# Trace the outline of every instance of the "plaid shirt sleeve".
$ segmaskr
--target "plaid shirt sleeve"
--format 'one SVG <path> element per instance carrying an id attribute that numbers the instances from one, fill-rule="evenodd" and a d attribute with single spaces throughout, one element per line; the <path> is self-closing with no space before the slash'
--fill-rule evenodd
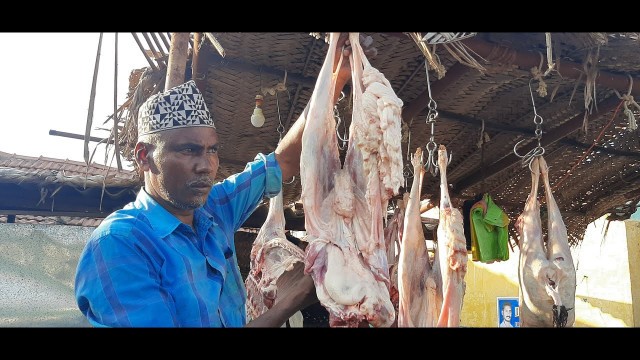
<path id="1" fill-rule="evenodd" d="M 265 196 L 270 198 L 278 194 L 282 188 L 282 173 L 273 152 L 267 155 L 258 154 L 253 162 L 248 163 L 243 171 L 230 177 L 215 185 L 210 193 L 208 202 L 205 207 L 209 206 L 209 212 L 218 213 L 222 216 L 223 224 L 231 226 L 230 231 L 236 231 L 247 219 L 260 203 Z M 213 211 L 210 207 L 215 207 L 217 211 Z"/>

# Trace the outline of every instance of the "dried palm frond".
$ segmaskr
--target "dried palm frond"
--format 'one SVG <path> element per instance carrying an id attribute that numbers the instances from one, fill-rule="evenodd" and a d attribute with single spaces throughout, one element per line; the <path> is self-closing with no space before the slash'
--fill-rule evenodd
<path id="1" fill-rule="evenodd" d="M 137 114 L 140 107 L 150 96 L 163 90 L 166 76 L 166 68 L 153 71 L 149 66 L 144 71 L 140 79 L 133 92 L 127 114 L 122 133 L 121 134 L 124 145 L 122 148 L 122 155 L 127 159 L 134 162 L 133 150 L 137 141 Z"/>

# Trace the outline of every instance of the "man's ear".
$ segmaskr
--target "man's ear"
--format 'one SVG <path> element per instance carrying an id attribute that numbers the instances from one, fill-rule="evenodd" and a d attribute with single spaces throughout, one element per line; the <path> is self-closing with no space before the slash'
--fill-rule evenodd
<path id="1" fill-rule="evenodd" d="M 147 171 L 149 168 L 149 145 L 142 142 L 138 142 L 135 147 L 134 151 L 136 163 L 138 164 L 138 168 L 143 171 Z"/>

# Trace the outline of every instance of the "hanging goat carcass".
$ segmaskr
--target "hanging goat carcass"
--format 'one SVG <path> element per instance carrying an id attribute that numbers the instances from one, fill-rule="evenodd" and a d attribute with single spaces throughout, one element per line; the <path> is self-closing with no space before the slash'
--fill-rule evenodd
<path id="1" fill-rule="evenodd" d="M 403 181 L 400 125 L 402 101 L 395 95 L 389 83 L 380 72 L 371 66 L 360 46 L 358 33 L 349 34 L 352 51 L 349 57 L 352 71 L 353 99 L 352 121 L 349 128 L 349 143 L 343 167 L 340 160 L 332 102 L 336 78 L 333 71 L 339 33 L 330 33 L 328 52 L 320 72 L 311 98 L 303 136 L 300 168 L 302 188 L 301 198 L 305 211 L 305 224 L 308 244 L 305 255 L 305 271 L 313 276 L 319 301 L 330 313 L 330 326 L 352 327 L 366 325 L 377 327 L 388 327 L 395 321 L 395 310 L 390 299 L 390 281 L 383 225 L 389 199 L 397 193 Z"/>
<path id="2" fill-rule="evenodd" d="M 529 166 L 532 174 L 532 188 L 523 211 L 515 224 L 519 235 L 520 256 L 519 261 L 519 280 L 520 290 L 519 294 L 521 327 L 561 327 L 572 326 L 575 320 L 574 306 L 575 302 L 576 278 L 575 268 L 568 243 L 567 231 L 560 212 L 552 193 L 548 177 L 548 167 L 542 155 L 532 158 Z M 540 213 L 540 206 L 537 198 L 540 173 L 542 173 L 544 182 L 548 214 L 548 237 L 546 247 L 543 238 Z"/>

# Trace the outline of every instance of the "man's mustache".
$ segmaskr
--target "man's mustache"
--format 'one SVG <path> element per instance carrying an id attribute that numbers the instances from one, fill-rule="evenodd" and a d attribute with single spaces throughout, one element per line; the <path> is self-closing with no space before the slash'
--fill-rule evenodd
<path id="1" fill-rule="evenodd" d="M 207 177 L 203 177 L 205 178 L 199 178 L 188 182 L 187 185 L 189 187 L 199 187 L 212 186 L 214 182 L 213 178 Z"/>

